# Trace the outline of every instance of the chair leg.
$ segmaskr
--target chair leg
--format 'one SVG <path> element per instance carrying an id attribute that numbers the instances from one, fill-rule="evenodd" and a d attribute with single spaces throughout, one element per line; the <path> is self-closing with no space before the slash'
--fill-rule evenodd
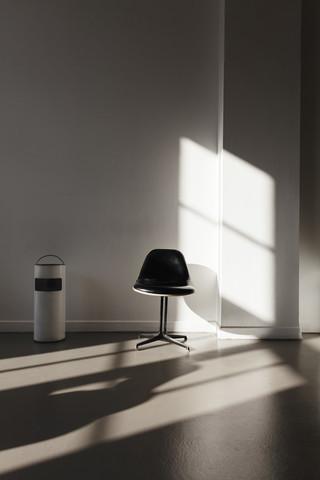
<path id="1" fill-rule="evenodd" d="M 166 341 L 182 347 L 190 351 L 190 347 L 187 345 L 176 340 L 176 339 L 180 338 L 186 341 L 188 336 L 175 334 L 169 335 L 167 332 L 167 315 L 168 297 L 162 295 L 161 299 L 160 308 L 160 325 L 159 332 L 155 334 L 143 333 L 139 334 L 139 338 L 148 338 L 145 340 L 136 344 L 136 349 L 139 349 L 139 347 L 157 341 Z"/>
<path id="2" fill-rule="evenodd" d="M 136 344 L 136 348 L 137 350 L 140 346 L 149 344 L 150 343 L 160 340 L 162 340 L 162 338 L 160 334 L 156 334 L 149 338 L 148 338 L 145 340 Z"/>
<path id="3" fill-rule="evenodd" d="M 190 351 L 190 347 L 186 344 L 180 342 L 176 340 L 171 336 L 169 335 L 164 335 L 164 340 L 165 340 L 169 342 L 185 348 L 189 351 Z"/>
<path id="4" fill-rule="evenodd" d="M 185 340 L 185 341 L 187 340 L 187 336 L 183 335 L 173 334 L 168 335 L 172 338 L 179 339 L 177 338 L 181 338 Z"/>

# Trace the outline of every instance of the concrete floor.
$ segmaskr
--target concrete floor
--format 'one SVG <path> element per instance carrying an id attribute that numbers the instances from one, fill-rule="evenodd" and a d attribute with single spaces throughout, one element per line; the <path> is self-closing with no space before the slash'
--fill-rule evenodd
<path id="1" fill-rule="evenodd" d="M 0 480 L 70 479 L 147 480 L 285 480 L 320 479 L 320 336 L 308 335 L 302 341 L 252 341 L 218 340 L 210 334 L 189 334 L 189 343 L 193 348 L 189 355 L 180 347 L 165 344 L 142 351 L 134 350 L 136 335 L 130 334 L 89 333 L 72 333 L 63 342 L 44 344 L 33 343 L 32 334 L 0 334 Z"/>

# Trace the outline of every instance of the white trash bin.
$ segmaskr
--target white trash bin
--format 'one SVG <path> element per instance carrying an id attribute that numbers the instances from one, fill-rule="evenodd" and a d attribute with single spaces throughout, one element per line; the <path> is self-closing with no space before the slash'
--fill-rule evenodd
<path id="1" fill-rule="evenodd" d="M 53 342 L 65 339 L 65 272 L 66 266 L 61 258 L 55 255 L 46 255 L 39 258 L 35 265 L 34 272 L 35 280 L 34 303 L 34 340 L 38 342 Z M 54 257 L 62 262 L 60 263 L 39 263 L 39 261 L 48 257 Z"/>

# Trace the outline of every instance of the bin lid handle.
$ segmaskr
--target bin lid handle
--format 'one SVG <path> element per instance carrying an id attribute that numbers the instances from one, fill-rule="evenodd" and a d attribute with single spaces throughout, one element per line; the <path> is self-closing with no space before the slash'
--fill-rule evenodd
<path id="1" fill-rule="evenodd" d="M 46 257 L 55 257 L 59 259 L 62 263 L 62 265 L 65 265 L 64 261 L 58 256 L 56 255 L 43 255 L 45 256 L 41 256 L 37 261 L 35 265 L 37 265 L 40 260 Z"/>

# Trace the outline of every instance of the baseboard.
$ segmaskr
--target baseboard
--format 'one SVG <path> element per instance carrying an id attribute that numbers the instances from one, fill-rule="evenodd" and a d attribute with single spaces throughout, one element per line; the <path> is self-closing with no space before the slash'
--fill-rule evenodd
<path id="1" fill-rule="evenodd" d="M 33 321 L 0 321 L 0 331 L 1 333 L 20 332 L 32 332 L 33 330 Z"/>
<path id="2" fill-rule="evenodd" d="M 99 321 L 95 320 L 91 321 L 66 320 L 66 331 L 69 332 L 156 332 L 159 328 L 159 321 L 107 321 L 103 320 Z M 26 321 L 0 321 L 0 332 L 33 332 L 34 322 L 30 320 Z M 168 322 L 168 331 L 175 332 L 200 332 L 199 327 L 191 322 Z M 201 328 L 201 332 L 207 332 L 216 333 L 216 324 L 207 322 L 206 326 Z"/>
<path id="3" fill-rule="evenodd" d="M 300 340 L 302 337 L 301 329 L 297 327 L 220 327 L 214 322 L 211 323 L 207 322 L 206 325 L 201 327 L 201 332 L 215 333 L 219 339 L 287 339 Z M 66 332 L 156 332 L 159 327 L 158 321 L 108 321 L 102 320 L 84 321 L 70 320 L 66 322 Z M 0 321 L 0 332 L 33 332 L 33 321 Z M 191 322 L 181 322 L 169 322 L 168 326 L 168 330 L 172 332 L 200 332 L 199 326 Z"/>
<path id="4" fill-rule="evenodd" d="M 272 339 L 286 340 L 284 339 L 293 340 L 302 340 L 302 335 L 300 327 L 219 327 L 217 330 L 217 337 L 220 339 Z"/>

